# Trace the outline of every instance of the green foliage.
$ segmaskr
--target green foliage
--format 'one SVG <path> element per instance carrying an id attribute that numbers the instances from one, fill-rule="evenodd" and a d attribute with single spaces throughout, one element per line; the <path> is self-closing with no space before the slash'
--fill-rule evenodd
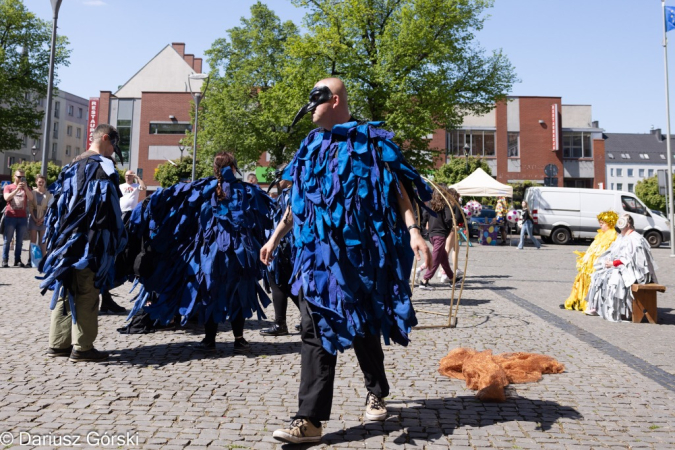
<path id="1" fill-rule="evenodd" d="M 512 66 L 500 50 L 487 55 L 474 40 L 474 33 L 483 27 L 485 9 L 493 5 L 490 0 L 293 0 L 294 4 L 308 11 L 304 21 L 304 35 L 290 22 L 282 23 L 274 13 L 261 3 L 253 5 L 250 18 L 242 20 L 241 26 L 228 30 L 226 38 L 217 40 L 207 53 L 209 65 L 214 68 L 211 83 L 204 101 L 204 132 L 199 134 L 200 146 L 210 155 L 222 149 L 235 151 L 241 162 L 255 162 L 264 151 L 270 151 L 272 166 L 288 160 L 312 125 L 308 117 L 302 120 L 291 135 L 286 134 L 283 126 L 291 123 L 296 112 L 306 101 L 311 87 L 320 79 L 331 76 L 340 77 L 347 85 L 352 113 L 358 118 L 368 120 L 385 120 L 410 161 L 418 168 L 432 167 L 434 153 L 425 137 L 440 128 L 451 129 L 459 126 L 465 114 L 486 114 L 511 88 L 516 79 Z"/>
<path id="2" fill-rule="evenodd" d="M 450 159 L 448 163 L 442 166 L 433 173 L 435 183 L 441 183 L 449 185 L 455 184 L 468 176 L 479 168 L 483 169 L 486 173 L 491 174 L 491 170 L 489 166 L 483 159 L 469 156 L 468 159 L 456 157 Z M 467 162 L 468 164 L 468 171 L 467 168 Z"/>
<path id="3" fill-rule="evenodd" d="M 665 195 L 659 195 L 658 184 L 658 176 L 652 176 L 654 177 L 644 179 L 639 181 L 638 182 L 635 187 L 635 195 L 642 200 L 648 208 L 666 212 L 666 199 Z M 675 186 L 675 174 L 673 177 L 673 186 Z M 675 195 L 675 188 L 674 193 Z"/>
<path id="4" fill-rule="evenodd" d="M 513 188 L 513 201 L 516 206 L 516 209 L 520 208 L 520 203 L 524 200 L 526 188 L 527 189 L 530 187 L 536 186 L 540 186 L 540 184 L 528 180 L 521 182 L 513 183 L 509 183 Z"/>
<path id="5" fill-rule="evenodd" d="M 13 179 L 13 173 L 17 170 L 23 170 L 25 173 L 27 185 L 32 188 L 36 187 L 36 176 L 41 173 L 42 162 L 25 162 L 13 164 L 11 168 L 12 172 L 12 181 Z M 48 161 L 47 174 L 47 186 L 54 182 L 55 182 L 58 176 L 61 171 L 61 167 L 50 161 Z"/>
<path id="6" fill-rule="evenodd" d="M 36 126 L 45 114 L 36 110 L 36 99 L 46 97 L 51 39 L 51 22 L 42 20 L 26 9 L 21 0 L 0 0 L 0 152 L 21 148 L 21 134 L 34 138 L 39 138 L 40 129 Z M 70 52 L 66 47 L 69 41 L 63 36 L 59 36 L 57 42 L 55 65 L 68 65 L 68 57 Z"/>
<path id="7" fill-rule="evenodd" d="M 159 182 L 162 187 L 168 187 L 183 181 L 187 181 L 190 179 L 192 170 L 192 158 L 188 156 L 181 161 L 178 159 L 173 161 L 175 165 L 168 161 L 160 165 L 155 169 L 154 178 Z M 197 161 L 196 172 L 196 177 L 201 178 L 213 175 L 212 158 L 201 158 Z"/>

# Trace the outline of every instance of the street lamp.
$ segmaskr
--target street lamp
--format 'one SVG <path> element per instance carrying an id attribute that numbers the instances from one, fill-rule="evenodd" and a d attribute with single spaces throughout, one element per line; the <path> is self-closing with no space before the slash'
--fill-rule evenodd
<path id="1" fill-rule="evenodd" d="M 186 146 L 182 145 L 182 144 L 178 146 L 181 155 L 180 158 L 180 162 L 182 162 L 183 157 L 183 153 L 186 148 Z"/>
<path id="2" fill-rule="evenodd" d="M 33 145 L 31 149 L 31 153 L 33 157 L 33 161 L 36 162 L 36 157 L 38 150 L 36 145 Z"/>
<path id="3" fill-rule="evenodd" d="M 190 93 L 191 93 L 195 103 L 194 143 L 193 148 L 192 173 L 191 180 L 195 182 L 196 174 L 197 146 L 198 120 L 198 116 L 199 104 L 202 99 L 203 98 L 208 87 L 209 79 L 209 75 L 201 73 L 197 74 L 193 73 L 188 76 L 188 86 Z"/>
<path id="4" fill-rule="evenodd" d="M 54 74 L 55 58 L 56 48 L 57 26 L 58 14 L 62 1 L 63 0 L 50 0 L 53 12 L 53 22 L 50 54 L 49 69 L 49 75 L 45 113 L 46 118 L 45 123 L 41 173 L 45 178 L 47 175 L 47 159 L 49 144 L 49 136 L 51 125 L 51 117 Z"/>
<path id="5" fill-rule="evenodd" d="M 469 145 L 465 143 L 464 147 L 463 147 L 465 159 L 466 167 L 467 174 L 469 172 L 469 168 L 468 159 L 470 149 Z"/>

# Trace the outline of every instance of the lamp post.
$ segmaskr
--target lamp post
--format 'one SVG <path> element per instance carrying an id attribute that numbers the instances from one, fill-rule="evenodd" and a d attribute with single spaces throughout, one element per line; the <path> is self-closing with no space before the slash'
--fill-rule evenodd
<path id="1" fill-rule="evenodd" d="M 186 148 L 186 146 L 182 145 L 182 144 L 178 146 L 181 155 L 180 158 L 180 162 L 182 162 L 183 157 L 183 153 Z"/>
<path id="2" fill-rule="evenodd" d="M 208 87 L 209 79 L 209 75 L 201 73 L 197 74 L 193 73 L 188 76 L 188 86 L 190 93 L 191 93 L 195 103 L 195 113 L 194 134 L 193 153 L 192 168 L 191 181 L 195 181 L 196 173 L 197 147 L 198 121 L 198 114 L 200 101 L 202 100 Z"/>
<path id="3" fill-rule="evenodd" d="M 36 145 L 33 145 L 31 149 L 31 153 L 33 157 L 33 162 L 36 162 L 36 158 L 37 152 L 38 150 Z"/>
<path id="4" fill-rule="evenodd" d="M 56 45 L 58 13 L 62 2 L 62 0 L 50 0 L 53 12 L 53 23 L 50 56 L 47 95 L 45 113 L 46 118 L 45 123 L 41 173 L 45 178 L 47 175 L 47 161 L 49 141 L 49 136 L 51 125 L 51 118 L 52 104 L 53 88 L 54 72 Z"/>
<path id="5" fill-rule="evenodd" d="M 469 169 L 468 158 L 470 149 L 469 145 L 465 143 L 464 147 L 463 148 L 465 159 L 466 167 L 467 175 L 469 171 Z"/>

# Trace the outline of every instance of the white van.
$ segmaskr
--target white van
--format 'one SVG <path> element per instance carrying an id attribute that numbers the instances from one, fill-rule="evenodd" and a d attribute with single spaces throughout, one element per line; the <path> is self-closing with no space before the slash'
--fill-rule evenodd
<path id="1" fill-rule="evenodd" d="M 585 238 L 592 239 L 596 236 L 598 228 L 597 214 L 611 209 L 619 214 L 628 213 L 633 217 L 636 229 L 646 238 L 652 247 L 658 247 L 663 242 L 671 240 L 669 222 L 664 218 L 651 212 L 633 193 L 611 190 L 548 187 L 530 187 L 525 194 L 525 199 L 532 214 L 534 225 L 534 233 L 540 235 L 544 241 L 559 244 L 567 244 L 571 239 Z"/>

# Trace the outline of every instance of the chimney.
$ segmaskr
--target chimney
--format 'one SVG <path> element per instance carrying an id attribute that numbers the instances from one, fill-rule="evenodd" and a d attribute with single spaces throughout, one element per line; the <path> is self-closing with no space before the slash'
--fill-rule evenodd
<path id="1" fill-rule="evenodd" d="M 184 56 L 184 60 L 194 69 L 194 55 L 192 54 L 187 54 Z"/>
<path id="2" fill-rule="evenodd" d="M 592 128 L 597 128 L 595 129 L 599 128 L 599 121 L 592 121 Z"/>
<path id="3" fill-rule="evenodd" d="M 655 135 L 657 140 L 660 142 L 664 140 L 664 139 L 662 136 L 660 127 L 655 129 L 651 129 L 649 133 Z"/>
<path id="4" fill-rule="evenodd" d="M 194 58 L 193 68 L 196 73 L 202 73 L 202 58 Z"/>
<path id="5" fill-rule="evenodd" d="M 172 43 L 172 47 L 178 52 L 181 57 L 184 57 L 185 45 L 184 43 Z"/>

